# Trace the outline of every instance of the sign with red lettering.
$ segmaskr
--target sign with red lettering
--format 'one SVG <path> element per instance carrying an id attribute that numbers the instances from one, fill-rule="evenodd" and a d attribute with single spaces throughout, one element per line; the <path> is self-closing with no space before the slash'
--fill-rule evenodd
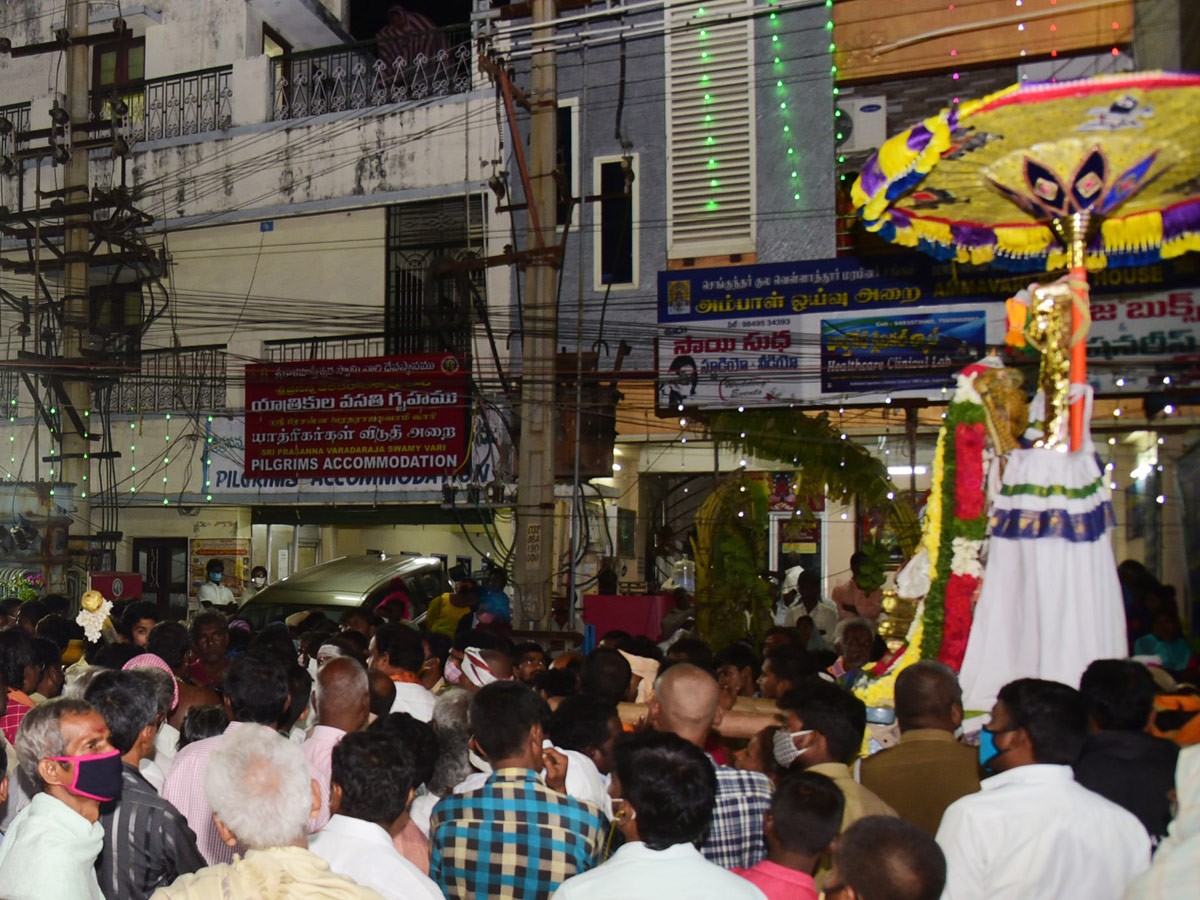
<path id="1" fill-rule="evenodd" d="M 246 366 L 245 383 L 245 438 L 244 473 L 247 478 L 325 478 L 342 475 L 405 476 L 449 475 L 466 466 L 467 378 L 462 361 L 452 353 L 341 360 L 328 360 Z"/>

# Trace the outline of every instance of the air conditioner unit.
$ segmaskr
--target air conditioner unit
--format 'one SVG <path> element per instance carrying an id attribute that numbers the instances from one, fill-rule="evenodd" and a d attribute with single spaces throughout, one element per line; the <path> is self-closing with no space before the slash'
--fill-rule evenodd
<path id="1" fill-rule="evenodd" d="M 837 101 L 835 113 L 835 134 L 839 152 L 869 151 L 877 148 L 887 139 L 887 98 L 883 96 L 849 97 Z"/>

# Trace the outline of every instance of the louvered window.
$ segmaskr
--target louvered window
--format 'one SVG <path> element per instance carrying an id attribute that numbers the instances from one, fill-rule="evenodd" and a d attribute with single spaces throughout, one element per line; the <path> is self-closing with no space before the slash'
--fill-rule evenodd
<path id="1" fill-rule="evenodd" d="M 754 59 L 752 3 L 745 0 L 705 0 L 697 3 L 668 0 L 666 50 L 667 82 L 668 256 L 673 259 L 711 255 L 755 252 L 754 123 L 753 63 Z"/>

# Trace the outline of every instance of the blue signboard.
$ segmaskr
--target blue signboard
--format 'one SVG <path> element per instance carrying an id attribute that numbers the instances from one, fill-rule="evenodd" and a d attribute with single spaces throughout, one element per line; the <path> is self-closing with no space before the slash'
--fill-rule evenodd
<path id="1" fill-rule="evenodd" d="M 951 373 L 976 360 L 986 352 L 986 318 L 982 309 L 913 315 L 878 316 L 821 321 L 821 387 L 823 392 L 844 393 L 941 387 L 949 382 Z"/>

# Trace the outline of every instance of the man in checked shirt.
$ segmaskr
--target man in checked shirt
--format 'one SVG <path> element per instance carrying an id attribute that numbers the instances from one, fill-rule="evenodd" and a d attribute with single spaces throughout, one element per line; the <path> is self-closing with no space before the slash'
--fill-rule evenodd
<path id="1" fill-rule="evenodd" d="M 717 789 L 712 820 L 700 849 L 706 860 L 725 868 L 751 868 L 766 858 L 763 822 L 771 803 L 772 789 L 770 781 L 761 773 L 720 766 L 713 762 L 717 778 Z M 674 733 L 703 750 L 710 731 L 718 724 L 723 713 L 718 706 L 720 688 L 714 677 L 706 671 L 688 663 L 676 663 L 659 677 L 655 686 L 655 696 L 649 706 L 649 721 L 656 730 Z"/>
<path id="2" fill-rule="evenodd" d="M 473 749 L 487 757 L 494 770 L 482 788 L 444 798 L 433 810 L 430 827 L 432 846 L 430 875 L 450 900 L 473 900 L 485 897 L 497 900 L 546 900 L 565 879 L 594 867 L 600 860 L 605 823 L 598 809 L 562 794 L 568 765 L 565 756 L 550 748 L 544 750 L 542 723 L 550 714 L 544 699 L 519 682 L 503 681 L 486 685 L 472 698 L 468 714 Z M 545 768 L 545 780 L 537 773 Z"/>

